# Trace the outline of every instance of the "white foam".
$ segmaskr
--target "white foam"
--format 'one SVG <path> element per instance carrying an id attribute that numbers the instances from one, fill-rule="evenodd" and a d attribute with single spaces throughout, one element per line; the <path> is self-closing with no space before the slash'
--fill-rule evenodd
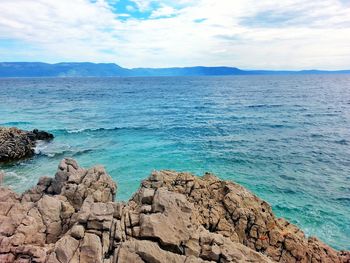
<path id="1" fill-rule="evenodd" d="M 73 130 L 67 130 L 67 133 L 78 133 L 83 132 L 87 129 L 77 129 Z"/>
<path id="2" fill-rule="evenodd" d="M 4 179 L 6 178 L 10 178 L 21 179 L 23 178 L 16 173 L 14 172 L 5 172 L 4 175 Z"/>
<path id="3" fill-rule="evenodd" d="M 34 149 L 35 154 L 39 154 L 43 153 L 44 150 L 48 147 L 48 143 L 44 141 L 39 140 L 38 142 L 37 140 L 36 147 Z"/>

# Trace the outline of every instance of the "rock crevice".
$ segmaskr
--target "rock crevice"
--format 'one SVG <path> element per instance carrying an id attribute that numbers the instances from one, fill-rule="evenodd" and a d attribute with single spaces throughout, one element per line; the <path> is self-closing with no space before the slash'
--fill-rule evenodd
<path id="1" fill-rule="evenodd" d="M 154 171 L 149 178 L 142 182 L 141 187 L 127 203 L 114 201 L 117 187 L 101 165 L 84 170 L 73 159 L 63 159 L 54 178 L 44 177 L 40 179 L 37 185 L 20 196 L 6 188 L 0 188 L 0 262 L 39 262 L 62 263 L 86 262 L 119 263 L 134 262 L 138 263 L 169 262 L 189 263 L 202 262 L 334 262 L 342 263 L 350 262 L 350 252 L 334 250 L 315 238 L 306 238 L 302 231 L 285 220 L 276 218 L 269 205 L 239 185 L 232 182 L 223 181 L 208 173 L 200 178 L 187 173 L 179 173 L 171 171 Z"/>

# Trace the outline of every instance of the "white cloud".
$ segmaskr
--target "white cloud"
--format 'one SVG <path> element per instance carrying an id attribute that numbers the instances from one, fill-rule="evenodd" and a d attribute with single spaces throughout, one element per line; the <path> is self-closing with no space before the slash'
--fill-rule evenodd
<path id="1" fill-rule="evenodd" d="M 152 2 L 156 2 L 152 0 L 132 0 L 132 2 L 134 2 L 139 10 L 141 11 L 145 11 L 149 9 L 151 5 Z"/>
<path id="2" fill-rule="evenodd" d="M 131 6 L 132 5 L 127 5 L 126 8 L 129 12 L 134 12 L 135 11 L 135 7 Z"/>
<path id="3" fill-rule="evenodd" d="M 178 11 L 174 8 L 170 6 L 162 5 L 162 6 L 154 10 L 151 15 L 150 18 L 156 18 L 167 17 L 172 16 L 178 14 Z"/>
<path id="4" fill-rule="evenodd" d="M 286 0 L 282 1 L 266 0 L 261 1 L 245 0 L 220 1 L 216 0 L 194 0 L 171 1 L 133 0 L 141 12 L 145 10 L 152 11 L 150 19 L 127 18 L 124 14 L 115 14 L 112 7 L 104 0 L 95 1 L 83 0 L 2 0 L 0 12 L 0 52 L 13 52 L 14 59 L 21 60 L 42 60 L 51 62 L 62 61 L 81 61 L 114 62 L 130 67 L 149 67 L 204 65 L 230 65 L 245 68 L 296 69 L 305 68 L 321 68 L 325 69 L 350 68 L 350 7 L 335 0 L 306 1 L 298 0 Z M 27 56 L 20 50 L 9 47 L 1 47 L 1 39 L 13 39 L 35 46 Z M 158 6 L 156 10 L 151 9 L 152 4 Z M 12 57 L 6 53 L 6 58 Z"/>

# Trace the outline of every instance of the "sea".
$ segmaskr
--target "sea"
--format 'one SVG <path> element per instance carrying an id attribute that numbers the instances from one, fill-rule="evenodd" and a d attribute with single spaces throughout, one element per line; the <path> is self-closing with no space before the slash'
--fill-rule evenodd
<path id="1" fill-rule="evenodd" d="M 65 157 L 73 157 L 84 167 L 102 164 L 118 185 L 117 200 L 128 200 L 147 176 L 154 170 L 167 169 L 190 172 L 197 175 L 212 172 L 222 179 L 235 181 L 270 203 L 277 216 L 286 218 L 303 229 L 308 236 L 316 236 L 336 249 L 350 249 L 350 74 L 330 75 L 233 76 L 221 77 L 160 77 L 104 78 L 0 78 L 0 126 L 13 126 L 30 130 L 36 128 L 49 131 L 56 137 L 51 143 L 39 143 L 36 149 L 37 155 L 32 158 L 0 167 L 6 173 L 4 183 L 19 193 L 35 185 L 41 176 L 53 176 L 60 161 Z"/>

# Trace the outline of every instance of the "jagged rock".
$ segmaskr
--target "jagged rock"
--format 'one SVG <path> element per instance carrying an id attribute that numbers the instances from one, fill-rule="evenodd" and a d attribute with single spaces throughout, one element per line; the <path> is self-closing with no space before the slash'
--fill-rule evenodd
<path id="1" fill-rule="evenodd" d="M 92 263 L 102 263 L 103 259 L 102 250 L 102 246 L 100 237 L 96 235 L 91 233 L 87 233 L 84 237 L 82 244 L 80 247 L 80 260 L 81 262 Z"/>
<path id="2" fill-rule="evenodd" d="M 74 225 L 72 228 L 70 233 L 72 237 L 79 240 L 83 238 L 84 236 L 85 229 L 84 228 L 82 225 Z"/>
<path id="3" fill-rule="evenodd" d="M 182 244 L 186 243 L 190 238 L 192 234 L 191 222 L 190 218 L 193 207 L 191 203 L 186 200 L 185 196 L 174 192 L 170 192 L 161 188 L 156 191 L 152 205 L 152 213 L 148 214 L 140 214 L 140 237 L 145 238 L 157 239 L 161 244 L 171 250 L 181 253 L 183 252 Z"/>
<path id="4" fill-rule="evenodd" d="M 141 263 L 173 262 L 186 263 L 215 262 L 225 263 L 230 262 L 336 262 L 341 263 L 350 262 L 350 251 L 336 251 L 315 238 L 306 238 L 302 231 L 285 220 L 276 218 L 273 214 L 270 206 L 241 186 L 231 182 L 221 180 L 210 174 L 200 177 L 169 171 L 154 172 L 141 186 L 130 201 L 126 203 L 115 202 L 116 185 L 102 167 L 94 167 L 88 170 L 81 168 L 73 159 L 63 159 L 54 178 L 42 177 L 36 186 L 19 196 L 7 188 L 0 188 L 0 262 L 29 262 L 72 263 L 79 262 L 126 263 L 130 262 Z"/>
<path id="5" fill-rule="evenodd" d="M 66 235 L 60 239 L 55 245 L 55 255 L 56 256 L 52 258 L 53 262 L 55 257 L 56 257 L 57 261 L 63 263 L 67 263 L 71 262 L 72 259 L 76 253 L 79 246 L 79 241 L 72 237 L 68 235 Z"/>
<path id="6" fill-rule="evenodd" d="M 0 127 L 0 162 L 7 162 L 21 159 L 33 156 L 34 154 L 34 148 L 37 140 L 43 140 L 48 141 L 53 139 L 54 137 L 53 135 L 44 131 L 40 131 L 36 129 L 32 131 L 26 131 L 15 128 Z"/>
<path id="7" fill-rule="evenodd" d="M 54 138 L 53 134 L 49 133 L 45 131 L 40 131 L 37 129 L 32 130 L 34 131 L 28 132 L 27 131 L 27 136 L 29 136 L 32 140 L 36 141 L 37 140 L 44 140 L 48 141 L 53 139 Z"/>
<path id="8" fill-rule="evenodd" d="M 132 262 L 127 260 L 129 260 L 130 254 L 138 261 L 135 262 L 151 262 L 158 263 L 167 262 L 180 263 L 184 263 L 186 259 L 186 256 L 177 254 L 161 249 L 157 243 L 158 242 L 154 242 L 145 240 L 133 240 L 125 242 L 121 245 L 119 253 L 118 262 Z M 197 261 L 200 262 L 202 261 Z"/>

